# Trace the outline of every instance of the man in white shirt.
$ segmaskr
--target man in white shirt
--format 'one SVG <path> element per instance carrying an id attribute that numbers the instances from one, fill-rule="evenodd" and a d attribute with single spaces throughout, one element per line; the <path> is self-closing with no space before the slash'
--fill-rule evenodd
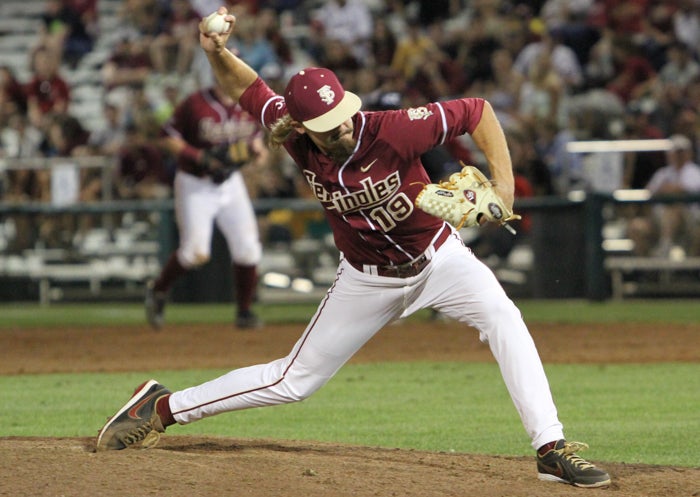
<path id="1" fill-rule="evenodd" d="M 646 256 L 655 238 L 657 243 L 654 254 L 661 256 L 668 256 L 673 246 L 678 245 L 690 255 L 700 255 L 700 204 L 677 203 L 660 203 L 653 206 L 651 213 L 647 216 L 633 219 L 629 226 L 629 236 L 635 243 L 635 251 Z M 700 193 L 700 166 L 693 161 L 693 149 L 691 141 L 684 135 L 677 134 L 670 137 L 672 145 L 668 153 L 668 164 L 655 172 L 646 187 L 652 195 L 674 195 L 686 193 L 690 194 Z"/>

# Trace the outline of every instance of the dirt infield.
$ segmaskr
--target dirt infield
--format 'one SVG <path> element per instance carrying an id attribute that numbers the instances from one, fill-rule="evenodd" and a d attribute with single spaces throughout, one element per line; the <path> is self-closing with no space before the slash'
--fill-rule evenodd
<path id="1" fill-rule="evenodd" d="M 537 481 L 533 457 L 517 458 L 373 448 L 309 442 L 238 439 L 191 436 L 165 436 L 156 449 L 94 453 L 94 438 L 0 438 L 0 496 L 186 496 L 321 497 L 366 496 L 470 496 L 488 497 L 544 495 L 551 497 L 607 492 L 618 497 L 669 496 L 700 497 L 700 468 L 679 468 L 605 463 L 614 483 L 607 490 L 586 490 Z M 258 332 L 238 332 L 227 326 L 172 326 L 156 334 L 145 327 L 55 330 L 6 330 L 0 333 L 0 350 L 10 351 L 0 363 L 0 375 L 92 371 L 130 371 L 146 369 L 223 368 L 266 361 L 285 355 L 302 330 L 301 325 L 268 327 Z M 604 363 L 678 361 L 700 362 L 700 349 L 689 344 L 698 343 L 697 326 L 676 326 L 607 325 L 580 329 L 570 325 L 529 325 L 545 363 Z M 409 322 L 383 330 L 354 357 L 351 362 L 434 360 L 493 361 L 488 348 L 478 341 L 476 332 L 451 323 Z M 115 354 L 115 350 L 129 351 L 125 354 Z"/>

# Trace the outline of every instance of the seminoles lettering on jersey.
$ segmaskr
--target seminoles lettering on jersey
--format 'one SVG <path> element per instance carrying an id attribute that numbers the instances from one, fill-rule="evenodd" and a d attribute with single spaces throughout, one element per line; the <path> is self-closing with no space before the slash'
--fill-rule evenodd
<path id="1" fill-rule="evenodd" d="M 205 89 L 191 95 L 179 106 L 174 114 L 164 127 L 164 133 L 171 136 L 179 137 L 195 147 L 200 148 L 208 148 L 214 145 L 227 143 L 232 144 L 241 141 L 251 142 L 253 138 L 263 133 L 257 121 L 238 104 L 221 102 L 212 89 Z M 181 166 L 189 167 L 183 163 L 183 158 L 179 158 Z"/>
<path id="2" fill-rule="evenodd" d="M 315 196 L 323 205 L 338 248 L 353 262 L 382 265 L 403 263 L 414 259 L 426 249 L 444 222 L 415 208 L 414 200 L 423 185 L 431 181 L 420 163 L 420 155 L 436 146 L 463 134 L 472 132 L 480 120 L 483 104 L 482 99 L 459 99 L 447 102 L 433 103 L 413 109 L 382 112 L 360 112 L 353 118 L 354 136 L 358 141 L 357 149 L 345 164 L 339 165 L 320 152 L 307 135 L 296 135 L 284 143 L 286 149 L 301 169 Z M 283 97 L 276 94 L 259 78 L 241 97 L 240 104 L 267 128 L 287 112 Z"/>

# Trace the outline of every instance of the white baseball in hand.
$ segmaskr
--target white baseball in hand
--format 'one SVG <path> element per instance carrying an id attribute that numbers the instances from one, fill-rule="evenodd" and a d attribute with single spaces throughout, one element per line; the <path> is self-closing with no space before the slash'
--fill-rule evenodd
<path id="1" fill-rule="evenodd" d="M 219 34 L 223 33 L 228 30 L 230 26 L 229 22 L 225 21 L 225 16 L 216 12 L 214 12 L 205 18 L 204 26 L 207 33 L 214 32 Z"/>

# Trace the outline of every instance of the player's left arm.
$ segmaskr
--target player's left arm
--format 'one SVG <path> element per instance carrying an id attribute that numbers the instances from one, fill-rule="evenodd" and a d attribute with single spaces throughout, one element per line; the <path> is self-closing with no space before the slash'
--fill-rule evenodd
<path id="1" fill-rule="evenodd" d="M 488 163 L 489 170 L 497 192 L 508 208 L 512 209 L 514 198 L 514 177 L 511 159 L 505 134 L 495 113 L 490 103 L 485 100 L 481 117 L 471 136 L 474 142 L 483 153 Z"/>

